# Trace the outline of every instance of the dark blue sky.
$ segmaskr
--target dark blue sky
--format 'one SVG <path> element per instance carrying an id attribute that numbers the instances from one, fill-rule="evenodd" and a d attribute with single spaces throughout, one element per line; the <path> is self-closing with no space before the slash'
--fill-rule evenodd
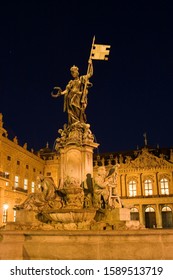
<path id="1" fill-rule="evenodd" d="M 162 147 L 173 147 L 173 23 L 172 19 L 173 5 L 168 1 L 86 1 L 41 1 L 5 1 L 1 4 L 0 17 L 0 34 L 1 38 L 0 51 L 0 110 L 3 114 L 5 127 L 8 131 L 11 138 L 17 135 L 21 145 L 27 142 L 29 147 L 37 150 L 45 146 L 48 140 L 50 148 L 53 148 L 54 141 L 58 135 L 57 131 L 67 120 L 67 115 L 63 111 L 63 96 L 56 99 L 51 97 L 50 92 L 55 85 L 64 88 L 71 78 L 69 69 L 74 64 L 78 66 L 81 74 L 86 74 L 87 66 L 93 35 L 96 35 L 96 43 L 112 45 L 108 61 L 94 61 L 94 74 L 90 81 L 94 84 L 88 94 L 87 120 L 91 125 L 91 129 L 100 145 L 99 152 L 114 152 L 124 150 L 133 149 L 144 144 L 143 133 L 147 133 L 149 145 L 154 146 L 158 144 Z"/>

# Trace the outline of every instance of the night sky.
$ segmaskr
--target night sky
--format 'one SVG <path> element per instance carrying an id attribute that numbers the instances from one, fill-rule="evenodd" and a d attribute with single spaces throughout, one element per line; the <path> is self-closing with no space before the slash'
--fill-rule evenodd
<path id="1" fill-rule="evenodd" d="M 3 115 L 4 127 L 8 130 L 10 140 L 17 135 L 20 145 L 28 142 L 28 148 L 36 150 L 45 147 L 47 142 L 52 150 L 56 139 L 59 135 L 57 131 L 67 122 L 67 115 L 63 111 L 63 96 L 55 99 L 51 97 L 51 92 L 54 86 L 60 86 L 63 90 L 71 77 L 69 68 L 74 64 L 78 66 L 81 74 L 86 74 L 89 55 L 93 36 L 95 35 L 97 44 L 105 44 L 112 45 L 108 61 L 93 61 L 94 67 L 94 74 L 90 81 L 93 85 L 88 94 L 87 120 L 98 143 L 100 143 L 99 152 L 114 152 L 135 149 L 144 145 L 143 133 L 147 133 L 148 142 L 149 146 L 173 147 L 173 24 L 172 20 L 173 6 L 170 1 L 145 1 L 141 0 L 135 1 L 54 1 L 6 1 L 1 2 L 0 13 L 0 111 Z"/>

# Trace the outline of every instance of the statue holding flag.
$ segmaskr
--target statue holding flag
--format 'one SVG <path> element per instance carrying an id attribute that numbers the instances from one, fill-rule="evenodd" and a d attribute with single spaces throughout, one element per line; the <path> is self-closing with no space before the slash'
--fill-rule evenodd
<path id="1" fill-rule="evenodd" d="M 51 92 L 52 97 L 57 97 L 63 95 L 64 95 L 64 111 L 67 112 L 68 116 L 68 126 L 79 122 L 82 123 L 86 123 L 86 117 L 85 110 L 87 106 L 87 100 L 88 88 L 92 87 L 92 83 L 89 82 L 90 77 L 93 75 L 93 66 L 92 61 L 93 59 L 102 60 L 108 60 L 107 55 L 109 54 L 109 50 L 110 46 L 106 45 L 98 45 L 94 44 L 95 38 L 94 36 L 91 49 L 90 56 L 88 61 L 88 65 L 87 74 L 82 76 L 79 76 L 79 70 L 77 66 L 73 65 L 70 69 L 73 80 L 70 80 L 66 87 L 64 91 L 59 87 L 54 87 L 54 89 L 52 93 Z"/>
<path id="2" fill-rule="evenodd" d="M 57 87 L 53 88 L 59 92 L 56 95 L 52 94 L 53 97 L 57 97 L 61 95 L 64 95 L 64 111 L 66 111 L 68 115 L 68 125 L 70 125 L 77 122 L 85 123 L 86 121 L 86 117 L 85 110 L 87 106 L 87 98 L 88 88 L 92 86 L 93 85 L 89 82 L 89 78 L 93 75 L 93 71 L 92 62 L 90 59 L 90 70 L 88 74 L 83 76 L 79 76 L 79 70 L 77 66 L 73 65 L 70 69 L 73 80 L 70 80 L 66 87 L 64 91 Z M 84 92 L 85 84 L 86 84 L 85 94 Z"/>

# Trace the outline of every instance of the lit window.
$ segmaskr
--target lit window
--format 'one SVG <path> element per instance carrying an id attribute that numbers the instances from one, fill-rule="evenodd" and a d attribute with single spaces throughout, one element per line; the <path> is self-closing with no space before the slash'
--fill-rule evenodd
<path id="1" fill-rule="evenodd" d="M 164 178 L 160 180 L 161 192 L 161 194 L 165 195 L 169 195 L 169 184 L 167 179 L 165 178 Z"/>
<path id="2" fill-rule="evenodd" d="M 145 211 L 146 212 L 155 212 L 154 208 L 150 206 L 146 208 Z"/>
<path id="3" fill-rule="evenodd" d="M 5 178 L 9 179 L 9 173 L 7 172 L 3 173 L 5 174 Z"/>
<path id="4" fill-rule="evenodd" d="M 139 212 L 137 208 L 134 207 L 130 209 L 130 213 L 131 212 L 135 213 L 133 212 Z"/>
<path id="5" fill-rule="evenodd" d="M 3 207 L 3 223 L 6 223 L 7 222 L 8 212 L 8 206 L 9 208 L 8 204 L 4 204 Z"/>
<path id="6" fill-rule="evenodd" d="M 144 185 L 144 187 L 145 195 L 148 196 L 153 194 L 152 185 L 152 181 L 150 180 L 145 180 Z"/>
<path id="7" fill-rule="evenodd" d="M 137 190 L 136 181 L 130 181 L 129 184 L 129 195 L 130 197 L 135 196 L 136 196 L 137 192 Z"/>
<path id="8" fill-rule="evenodd" d="M 28 188 L 28 179 L 24 179 L 24 190 L 27 190 Z"/>
<path id="9" fill-rule="evenodd" d="M 165 206 L 162 208 L 162 212 L 171 212 L 172 211 L 170 207 L 169 206 Z"/>
<path id="10" fill-rule="evenodd" d="M 35 182 L 31 182 L 31 192 L 34 193 L 35 191 Z"/>
<path id="11" fill-rule="evenodd" d="M 15 223 L 16 221 L 16 210 L 14 210 L 13 215 L 13 219 Z"/>
<path id="12" fill-rule="evenodd" d="M 15 176 L 14 187 L 17 188 L 19 187 L 19 177 L 17 176 Z"/>
<path id="13" fill-rule="evenodd" d="M 8 172 L 4 172 L 4 177 L 7 179 L 9 179 L 9 173 Z M 5 186 L 9 186 L 9 182 L 6 181 L 5 184 Z"/>

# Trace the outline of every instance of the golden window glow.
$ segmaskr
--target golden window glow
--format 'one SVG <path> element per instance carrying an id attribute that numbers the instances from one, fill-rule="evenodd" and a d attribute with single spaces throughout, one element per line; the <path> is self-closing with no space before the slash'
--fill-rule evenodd
<path id="1" fill-rule="evenodd" d="M 144 186 L 145 195 L 148 196 L 153 194 L 152 185 L 152 181 L 147 179 L 146 181 L 145 179 Z"/>
<path id="2" fill-rule="evenodd" d="M 161 194 L 165 195 L 169 195 L 169 184 L 167 179 L 165 178 L 164 178 L 160 180 L 161 192 Z"/>
<path id="3" fill-rule="evenodd" d="M 34 193 L 35 191 L 35 182 L 32 181 L 31 184 L 31 192 Z"/>
<path id="4" fill-rule="evenodd" d="M 137 195 L 137 189 L 136 182 L 134 181 L 130 181 L 129 184 L 129 196 L 132 197 Z"/>
<path id="5" fill-rule="evenodd" d="M 19 178 L 20 177 L 16 176 L 15 177 L 14 187 L 17 188 L 19 187 Z"/>
<path id="6" fill-rule="evenodd" d="M 24 179 L 24 190 L 27 190 L 28 188 L 28 179 Z"/>

